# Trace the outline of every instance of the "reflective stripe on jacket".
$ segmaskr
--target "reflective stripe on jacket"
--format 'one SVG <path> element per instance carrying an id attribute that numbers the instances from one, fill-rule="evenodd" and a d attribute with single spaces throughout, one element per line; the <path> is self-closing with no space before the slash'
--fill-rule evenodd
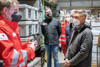
<path id="1" fill-rule="evenodd" d="M 66 43 L 66 28 L 67 24 L 65 20 L 61 25 L 62 31 L 62 32 L 59 38 L 59 44 L 63 45 L 62 46 L 62 49 L 65 56 L 66 54 L 66 46 L 67 48 Z"/>
<path id="2" fill-rule="evenodd" d="M 28 44 L 22 44 L 20 38 L 18 31 L 19 29 L 18 25 L 14 31 L 12 28 L 13 26 L 12 23 L 13 25 L 13 22 L 5 20 L 1 15 L 0 18 L 0 60 L 3 60 L 4 64 L 4 66 L 2 67 L 26 67 L 26 62 L 29 60 L 34 58 L 35 56 L 35 54 L 32 48 L 30 47 L 25 46 Z M 10 26 L 11 24 L 12 26 L 11 28 Z"/>

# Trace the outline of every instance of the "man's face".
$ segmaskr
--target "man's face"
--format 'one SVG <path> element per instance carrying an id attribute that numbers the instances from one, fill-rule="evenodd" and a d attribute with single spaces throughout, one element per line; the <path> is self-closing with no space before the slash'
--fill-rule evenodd
<path id="1" fill-rule="evenodd" d="M 18 12 L 19 11 L 18 4 L 14 2 L 14 3 L 10 5 L 12 6 L 8 9 L 9 8 L 5 8 L 4 12 L 6 16 L 6 19 L 10 21 L 13 19 L 11 17 L 14 12 Z"/>
<path id="2" fill-rule="evenodd" d="M 73 19 L 76 19 L 80 21 L 80 25 L 84 23 L 84 19 L 85 20 L 83 16 L 82 17 L 80 13 L 76 13 L 73 15 Z"/>
<path id="3" fill-rule="evenodd" d="M 48 16 L 49 12 L 52 16 L 52 11 L 49 9 L 48 8 L 45 12 L 45 16 L 48 18 L 49 18 Z"/>
<path id="4" fill-rule="evenodd" d="M 19 10 L 18 4 L 14 2 L 11 7 L 10 10 L 12 13 L 20 11 Z"/>

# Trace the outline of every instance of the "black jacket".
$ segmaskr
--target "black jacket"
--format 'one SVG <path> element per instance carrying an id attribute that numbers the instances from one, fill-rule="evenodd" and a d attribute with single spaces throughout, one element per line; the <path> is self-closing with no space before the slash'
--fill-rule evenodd
<path id="1" fill-rule="evenodd" d="M 68 58 L 70 60 L 70 64 L 71 66 L 69 67 L 91 67 L 91 63 L 92 49 L 93 39 L 93 35 L 90 29 L 90 26 L 89 26 L 85 24 L 83 24 L 79 29 L 75 28 L 74 27 L 74 31 L 73 31 L 70 43 L 69 42 L 70 46 L 69 46 L 67 51 L 66 58 Z"/>
<path id="2" fill-rule="evenodd" d="M 66 31 L 67 43 L 67 48 L 68 48 L 71 37 L 73 30 L 72 30 L 74 26 L 74 24 L 73 26 L 71 22 L 69 25 L 68 23 L 66 27 Z"/>
<path id="3" fill-rule="evenodd" d="M 46 19 L 41 23 L 42 34 L 44 35 L 44 39 L 45 45 L 54 45 L 59 44 L 59 37 L 61 33 L 61 25 L 57 19 L 55 18 L 51 18 L 53 19 L 48 19 L 50 20 Z"/>

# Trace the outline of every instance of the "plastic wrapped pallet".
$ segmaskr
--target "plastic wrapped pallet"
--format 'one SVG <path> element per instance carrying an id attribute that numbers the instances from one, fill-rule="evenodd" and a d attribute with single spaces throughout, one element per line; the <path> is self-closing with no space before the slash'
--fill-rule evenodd
<path id="1" fill-rule="evenodd" d="M 20 4 L 19 7 L 19 11 L 22 16 L 22 19 L 20 20 L 38 20 L 38 8 L 30 6 L 31 5 L 24 4 Z"/>

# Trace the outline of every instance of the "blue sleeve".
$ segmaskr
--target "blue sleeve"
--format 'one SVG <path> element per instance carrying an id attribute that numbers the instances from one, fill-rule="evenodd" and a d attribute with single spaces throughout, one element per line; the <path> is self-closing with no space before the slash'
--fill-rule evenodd
<path id="1" fill-rule="evenodd" d="M 71 25 L 67 24 L 66 29 L 66 36 L 70 36 L 70 26 Z"/>

